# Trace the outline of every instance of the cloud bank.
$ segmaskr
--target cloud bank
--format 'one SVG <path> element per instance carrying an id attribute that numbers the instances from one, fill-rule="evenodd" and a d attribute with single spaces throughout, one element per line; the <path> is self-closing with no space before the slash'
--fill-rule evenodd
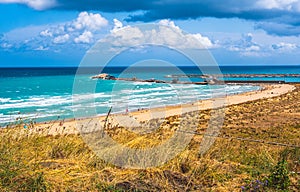
<path id="1" fill-rule="evenodd" d="M 264 30 L 270 34 L 289 36 L 293 35 L 298 36 L 300 29 L 300 0 L 232 0 L 190 0 L 186 1 L 174 0 L 128 0 L 125 2 L 122 0 L 103 0 L 99 1 L 91 0 L 78 0 L 74 1 L 66 0 L 0 0 L 0 3 L 17 3 L 24 4 L 37 10 L 53 9 L 62 10 L 76 10 L 81 11 L 96 10 L 104 12 L 126 12 L 131 13 L 127 19 L 129 21 L 144 21 L 146 22 L 165 19 L 169 19 L 173 20 L 180 19 L 194 19 L 203 17 L 226 18 L 237 18 L 256 21 L 258 23 L 256 27 Z M 141 14 L 133 13 L 137 11 Z"/>
<path id="2" fill-rule="evenodd" d="M 23 52 L 37 51 L 42 52 L 42 51 L 57 52 L 68 50 L 72 51 L 79 50 L 83 51 L 87 49 L 100 38 L 105 35 L 109 25 L 108 20 L 101 15 L 97 13 L 80 12 L 75 19 L 66 22 L 47 25 L 39 25 L 23 27 L 24 28 L 18 28 L 3 34 L 0 34 L 0 47 L 2 51 Z"/>
<path id="3" fill-rule="evenodd" d="M 189 49 L 201 49 L 212 48 L 217 47 L 209 38 L 204 36 L 199 33 L 185 33 L 180 27 L 176 26 L 174 22 L 170 20 L 162 20 L 158 22 L 159 26 L 157 28 L 149 29 L 143 29 L 143 26 L 138 27 L 136 26 L 129 26 L 131 25 L 124 26 L 120 20 L 114 19 L 114 26 L 110 34 L 107 38 L 99 41 L 109 41 L 114 47 L 118 48 L 125 47 L 129 47 L 144 44 L 151 44 L 168 46 L 176 48 Z"/>
<path id="4" fill-rule="evenodd" d="M 171 47 L 197 49 L 203 49 L 207 48 L 213 51 L 222 50 L 228 54 L 231 54 L 240 58 L 261 57 L 270 57 L 278 54 L 287 53 L 299 53 L 300 47 L 300 42 L 298 37 L 276 37 L 263 33 L 247 33 L 243 34 L 237 33 L 235 35 L 231 33 L 222 37 L 207 33 L 202 34 L 198 33 L 185 33 L 173 20 L 167 19 L 160 20 L 155 22 L 163 26 L 158 27 L 154 30 L 146 30 L 142 31 L 134 25 L 126 24 L 116 19 L 109 21 L 100 14 L 83 11 L 78 14 L 74 19 L 61 23 L 54 23 L 49 25 L 33 26 L 28 26 L 24 28 L 19 28 L 0 35 L 0 47 L 2 51 L 11 52 L 33 52 L 61 53 L 66 52 L 66 54 L 72 53 L 76 51 L 83 53 L 87 50 L 95 43 L 108 35 L 115 48 L 118 49 L 121 47 L 129 47 L 148 42 L 155 44 L 160 44 L 167 45 Z M 288 6 L 283 9 L 292 9 Z"/>
<path id="5" fill-rule="evenodd" d="M 0 47 L 5 50 L 24 51 L 53 51 L 57 52 L 76 49 L 87 50 L 97 41 L 103 39 L 106 35 L 115 47 L 129 47 L 138 44 L 149 43 L 167 45 L 172 47 L 176 47 L 196 49 L 216 48 L 218 45 L 207 37 L 199 33 L 186 33 L 172 21 L 167 19 L 158 21 L 155 30 L 142 30 L 135 26 L 125 25 L 117 19 L 113 19 L 113 25 L 109 25 L 109 21 L 101 15 L 97 13 L 89 13 L 84 11 L 79 13 L 75 19 L 62 23 L 43 26 L 29 26 L 11 31 L 0 36 Z M 22 36 L 18 35 L 22 33 Z"/>
<path id="6" fill-rule="evenodd" d="M 108 20 L 107 20 L 99 14 L 95 14 L 86 12 L 81 12 L 75 20 L 61 24 L 57 25 L 55 25 L 40 32 L 40 36 L 44 38 L 44 39 L 47 38 L 52 39 L 53 44 L 61 44 L 65 43 L 69 41 L 72 41 L 76 43 L 87 44 L 94 42 L 94 33 L 98 33 L 100 31 L 105 27 L 108 25 Z"/>

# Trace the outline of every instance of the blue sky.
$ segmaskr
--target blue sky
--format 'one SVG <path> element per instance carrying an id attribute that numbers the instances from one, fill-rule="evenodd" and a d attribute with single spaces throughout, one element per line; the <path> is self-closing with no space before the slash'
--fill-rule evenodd
<path id="1" fill-rule="evenodd" d="M 63 0 L 0 0 L 0 67 L 41 66 L 78 66 L 83 56 L 98 40 L 114 33 L 114 29 L 121 29 L 127 27 L 133 27 L 138 24 L 149 23 L 158 23 L 170 26 L 186 33 L 187 37 L 192 36 L 198 38 L 204 46 L 208 48 L 220 65 L 254 65 L 273 64 L 298 65 L 300 50 L 300 0 L 239 0 L 189 0 L 185 1 L 179 0 L 98 0 L 79 0 L 75 1 Z M 136 38 L 132 35 L 126 38 Z"/>

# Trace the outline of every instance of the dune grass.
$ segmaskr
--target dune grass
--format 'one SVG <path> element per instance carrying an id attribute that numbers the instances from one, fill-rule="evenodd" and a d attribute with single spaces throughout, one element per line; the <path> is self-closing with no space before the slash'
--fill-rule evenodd
<path id="1" fill-rule="evenodd" d="M 139 169 L 133 169 L 118 167 L 104 161 L 93 152 L 85 143 L 80 135 L 68 135 L 48 136 L 19 134 L 22 128 L 4 129 L 0 131 L 0 191 L 242 191 L 300 191 L 300 148 L 288 147 L 233 139 L 237 137 L 249 138 L 268 142 L 287 143 L 300 146 L 300 96 L 299 85 L 294 92 L 270 99 L 266 99 L 228 107 L 227 106 L 223 129 L 213 145 L 204 155 L 199 155 L 199 149 L 211 111 L 207 110 L 191 114 L 187 118 L 196 118 L 199 123 L 197 131 L 200 135 L 194 135 L 191 142 L 182 152 L 165 164 L 155 168 Z M 122 127 L 114 127 L 106 132 L 113 138 L 124 145 L 134 148 L 144 148 L 157 145 L 171 137 L 177 129 L 176 121 L 181 117 L 166 118 L 158 130 L 152 133 L 140 135 L 129 131 Z"/>

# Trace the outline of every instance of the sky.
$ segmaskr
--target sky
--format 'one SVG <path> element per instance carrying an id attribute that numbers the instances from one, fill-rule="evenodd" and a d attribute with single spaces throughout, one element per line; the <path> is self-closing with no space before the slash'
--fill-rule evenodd
<path id="1" fill-rule="evenodd" d="M 0 67 L 57 67 L 78 66 L 88 50 L 92 48 L 96 43 L 108 37 L 121 40 L 122 46 L 130 46 L 133 41 L 143 42 L 145 38 L 155 41 L 160 37 L 164 37 L 163 41 L 175 46 L 189 46 L 193 48 L 208 49 L 219 65 L 299 65 L 300 41 L 300 0 L 188 0 L 85 0 L 0 0 Z M 185 42 L 177 40 L 169 29 L 161 29 L 155 34 L 141 35 L 135 26 L 150 23 L 158 24 L 174 28 L 181 38 L 184 38 Z M 192 38 L 200 42 L 203 46 L 192 45 Z M 117 31 L 125 29 L 126 35 Z"/>

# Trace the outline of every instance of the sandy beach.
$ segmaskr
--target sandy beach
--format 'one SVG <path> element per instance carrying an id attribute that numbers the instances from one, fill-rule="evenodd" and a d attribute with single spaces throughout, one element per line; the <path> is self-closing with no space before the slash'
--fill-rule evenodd
<path id="1" fill-rule="evenodd" d="M 197 101 L 197 102 L 179 105 L 154 108 L 131 112 L 127 114 L 114 114 L 109 116 L 108 123 L 114 126 L 116 125 L 120 126 L 133 128 L 136 127 L 140 127 L 142 123 L 148 121 L 152 119 L 163 119 L 172 116 L 179 115 L 190 112 L 218 108 L 247 102 L 261 99 L 275 97 L 292 91 L 296 88 L 292 85 L 288 84 L 261 84 L 262 89 L 258 91 L 254 91 L 240 94 L 226 96 L 222 98 L 217 98 Z M 37 133 L 43 135 L 60 135 L 79 134 L 78 127 L 82 130 L 88 131 L 93 131 L 93 129 L 99 129 L 99 125 L 103 127 L 105 120 L 106 116 L 101 116 L 97 117 L 72 120 L 62 120 L 44 123 L 39 123 L 30 128 L 24 129 L 21 133 L 32 134 Z"/>

